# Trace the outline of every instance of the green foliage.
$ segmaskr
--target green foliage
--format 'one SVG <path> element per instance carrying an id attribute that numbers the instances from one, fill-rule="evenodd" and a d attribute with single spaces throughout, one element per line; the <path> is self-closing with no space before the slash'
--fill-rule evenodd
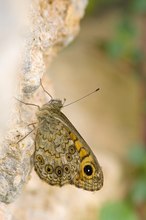
<path id="1" fill-rule="evenodd" d="M 146 202 L 146 177 L 144 176 L 140 178 L 139 178 L 136 180 L 135 181 L 132 187 L 131 194 L 131 198 L 134 204 L 135 202 L 136 206 L 138 204 L 142 204 Z"/>
<path id="2" fill-rule="evenodd" d="M 134 166 L 135 166 L 140 169 L 143 168 L 145 169 L 146 165 L 146 150 L 143 145 L 138 145 L 134 146 L 129 152 L 128 155 L 128 159 L 130 163 Z"/>
<path id="3" fill-rule="evenodd" d="M 95 12 L 96 11 L 100 11 L 102 9 L 107 8 L 113 5 L 117 4 L 121 2 L 123 2 L 123 0 L 89 0 L 89 2 L 87 8 L 87 13 L 91 13 L 90 14 Z"/>
<path id="4" fill-rule="evenodd" d="M 127 158 L 127 163 L 126 172 L 129 172 L 129 175 L 127 179 L 128 186 L 127 187 L 127 191 L 121 201 L 114 202 L 110 202 L 106 204 L 101 208 L 100 212 L 100 216 L 99 220 L 139 220 L 140 216 L 144 216 L 146 212 L 144 208 L 146 204 L 146 146 L 142 146 L 139 144 L 131 148 Z M 145 62 L 143 52 L 141 47 L 140 49 L 140 44 L 136 43 L 140 41 L 143 29 L 140 30 L 140 26 L 136 23 L 137 15 L 146 15 L 146 0 L 127 0 L 121 19 L 117 24 L 113 32 L 112 38 L 106 41 L 102 41 L 97 44 L 101 49 L 113 58 L 125 58 L 131 61 L 134 65 L 137 71 L 139 76 L 141 75 L 140 65 Z M 145 107 L 143 104 L 143 110 Z M 142 219 L 146 219 L 146 215 L 145 217 Z"/>
<path id="5" fill-rule="evenodd" d="M 141 50 L 137 44 L 137 40 L 139 36 L 139 32 L 138 27 L 134 20 L 135 19 L 135 15 L 139 13 L 145 13 L 146 11 L 146 0 L 134 0 L 132 1 L 128 0 L 127 3 L 123 9 L 123 15 L 121 21 L 120 20 L 115 28 L 115 30 L 112 39 L 105 42 L 102 42 L 102 45 L 98 44 L 102 50 L 103 48 L 105 52 L 113 58 L 127 58 L 134 62 L 139 62 L 144 58 L 143 54 Z M 108 1 L 104 1 L 102 2 L 106 2 Z"/>
<path id="6" fill-rule="evenodd" d="M 142 13 L 146 11 L 146 1 L 144 0 L 131 0 L 133 1 L 129 0 L 89 0 L 89 2 L 87 8 L 87 12 L 90 13 L 90 14 L 95 12 L 96 11 L 101 11 L 101 9 L 110 8 L 115 5 L 120 5 L 120 7 L 125 7 L 123 8 L 127 9 L 131 12 L 140 13 Z"/>
<path id="7" fill-rule="evenodd" d="M 103 220 L 138 220 L 138 219 L 137 215 L 132 206 L 130 206 L 127 202 L 121 201 L 117 201 L 119 202 L 114 202 L 105 204 L 102 208 L 100 212 L 100 218 L 98 219 Z"/>
<path id="8" fill-rule="evenodd" d="M 126 57 L 130 58 L 135 56 L 137 48 L 135 48 L 135 43 L 137 35 L 138 35 L 137 30 L 133 24 L 128 17 L 123 19 L 119 22 L 115 31 L 115 34 L 111 41 L 107 42 L 107 46 L 106 47 L 108 54 L 112 57 L 118 58 L 122 57 Z"/>
<path id="9" fill-rule="evenodd" d="M 130 150 L 128 158 L 129 158 L 129 162 L 133 167 L 135 172 L 133 174 L 133 180 L 132 185 L 130 189 L 129 194 L 131 200 L 133 204 L 137 205 L 138 204 L 142 204 L 146 202 L 146 150 L 144 147 L 144 146 L 139 145 L 134 147 Z"/>
<path id="10" fill-rule="evenodd" d="M 98 4 L 98 1 L 96 0 L 90 0 L 87 7 L 87 12 L 90 13 L 94 12 L 94 11 Z"/>
<path id="11" fill-rule="evenodd" d="M 131 179 L 132 180 L 128 192 L 125 196 L 122 201 L 112 202 L 110 202 L 106 204 L 101 208 L 100 212 L 100 216 L 99 220 L 139 220 L 138 216 L 137 215 L 135 207 L 140 206 L 146 203 L 146 149 L 141 145 L 137 145 L 130 149 L 127 159 L 129 164 L 129 170 L 132 165 L 132 173 L 133 175 L 128 177 L 129 181 Z"/>
<path id="12" fill-rule="evenodd" d="M 131 9 L 136 12 L 140 12 L 141 13 L 146 12 L 146 0 L 133 0 L 131 3 Z"/>

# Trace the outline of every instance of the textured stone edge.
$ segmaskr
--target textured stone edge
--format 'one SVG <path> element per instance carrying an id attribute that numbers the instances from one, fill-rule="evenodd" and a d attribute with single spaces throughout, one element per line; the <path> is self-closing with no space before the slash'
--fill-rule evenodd
<path id="1" fill-rule="evenodd" d="M 57 54 L 59 50 L 68 45 L 72 41 L 79 31 L 79 23 L 84 14 L 84 10 L 88 1 L 84 0 L 56 0 L 52 1 L 42 0 L 34 0 L 33 3 L 28 0 L 25 13 L 27 13 L 25 23 L 23 27 L 23 36 L 22 36 L 24 44 L 21 55 L 22 55 L 17 74 L 17 90 L 15 96 L 24 101 L 32 103 L 37 102 L 41 105 L 45 99 L 42 91 L 37 93 L 36 92 L 40 84 L 40 80 L 46 71 L 46 68 Z M 32 107 L 28 107 L 17 101 L 12 102 L 12 112 L 9 119 L 9 126 L 4 136 L 1 136 L 0 161 L 0 201 L 6 203 L 11 203 L 16 199 L 29 179 L 31 170 L 33 166 L 32 157 L 33 159 L 34 145 L 34 135 L 30 135 L 18 144 L 16 142 L 26 135 L 32 128 L 27 126 L 27 124 L 33 122 L 35 119 L 35 115 L 36 109 Z"/>

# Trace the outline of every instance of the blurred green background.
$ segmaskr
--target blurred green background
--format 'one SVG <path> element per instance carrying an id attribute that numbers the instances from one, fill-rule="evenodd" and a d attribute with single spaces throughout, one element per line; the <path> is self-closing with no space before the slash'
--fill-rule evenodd
<path id="1" fill-rule="evenodd" d="M 102 16 L 104 20 L 110 14 L 118 13 L 115 17 L 116 22 L 111 23 L 112 29 L 106 37 L 106 38 L 98 37 L 95 46 L 98 51 L 109 57 L 113 63 L 113 65 L 117 65 L 118 62 L 122 62 L 124 66 L 126 64 L 130 69 L 130 73 L 120 72 L 124 75 L 130 74 L 137 83 L 139 96 L 139 100 L 138 104 L 140 108 L 138 113 L 139 115 L 139 121 L 137 121 L 137 127 L 139 124 L 139 137 L 131 146 L 127 146 L 126 154 L 122 155 L 122 159 L 121 161 L 124 171 L 123 176 L 126 186 L 121 198 L 113 201 L 111 200 L 106 202 L 100 209 L 97 219 L 102 220 L 142 220 L 146 219 L 146 1 L 144 0 L 104 0 L 100 0 L 96 1 L 90 1 L 88 6 L 87 13 L 87 20 L 91 15 L 95 20 Z M 126 103 L 122 108 L 127 108 Z M 133 91 L 129 91 L 130 94 Z M 133 120 L 137 120 L 135 117 Z M 103 29 L 107 27 L 103 27 Z"/>
<path id="2" fill-rule="evenodd" d="M 87 137 L 88 143 L 93 145 L 98 159 L 103 167 L 103 171 L 105 175 L 105 183 L 101 192 L 97 192 L 96 196 L 97 200 L 91 201 L 90 208 L 86 207 L 86 214 L 81 212 L 77 219 L 93 220 L 146 220 L 146 0 L 90 0 L 85 17 L 82 22 L 80 34 L 72 45 L 65 49 L 52 65 L 51 76 L 57 96 L 66 97 L 68 101 L 76 99 L 99 86 L 101 91 L 86 100 L 71 106 L 69 109 L 65 109 L 65 112 L 85 138 Z"/>

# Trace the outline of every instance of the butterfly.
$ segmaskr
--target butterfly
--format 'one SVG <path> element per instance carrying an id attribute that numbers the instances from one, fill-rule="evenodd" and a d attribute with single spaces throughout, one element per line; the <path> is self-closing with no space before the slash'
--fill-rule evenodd
<path id="1" fill-rule="evenodd" d="M 49 102 L 40 107 L 36 113 L 37 120 L 38 120 L 36 128 L 35 144 L 34 161 L 34 168 L 39 177 L 48 184 L 56 186 L 62 186 L 66 184 L 70 184 L 74 185 L 79 188 L 90 191 L 96 191 L 102 188 L 103 184 L 103 173 L 101 168 L 94 154 L 91 149 L 73 125 L 65 115 L 60 111 L 63 107 L 63 102 L 58 99 L 53 99 L 51 95 L 46 91 L 41 83 L 43 90 L 52 98 Z"/>

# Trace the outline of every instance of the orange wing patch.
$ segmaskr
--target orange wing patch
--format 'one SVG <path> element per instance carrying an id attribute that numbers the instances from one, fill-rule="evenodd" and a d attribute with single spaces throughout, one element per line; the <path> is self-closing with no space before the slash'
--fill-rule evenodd
<path id="1" fill-rule="evenodd" d="M 79 141 L 74 133 L 70 132 L 69 134 L 71 139 L 73 140 L 76 148 L 79 153 L 81 159 L 89 155 L 89 152 L 85 149 L 80 141 Z"/>
<path id="2" fill-rule="evenodd" d="M 80 152 L 79 153 L 81 159 L 89 155 L 89 152 L 86 151 L 85 148 L 81 148 Z"/>
<path id="3" fill-rule="evenodd" d="M 82 144 L 78 139 L 76 142 L 75 140 L 75 145 L 78 151 L 80 151 L 81 146 L 82 148 Z"/>
<path id="4" fill-rule="evenodd" d="M 77 139 L 76 135 L 71 132 L 70 133 L 70 137 L 73 141 L 77 140 Z"/>

